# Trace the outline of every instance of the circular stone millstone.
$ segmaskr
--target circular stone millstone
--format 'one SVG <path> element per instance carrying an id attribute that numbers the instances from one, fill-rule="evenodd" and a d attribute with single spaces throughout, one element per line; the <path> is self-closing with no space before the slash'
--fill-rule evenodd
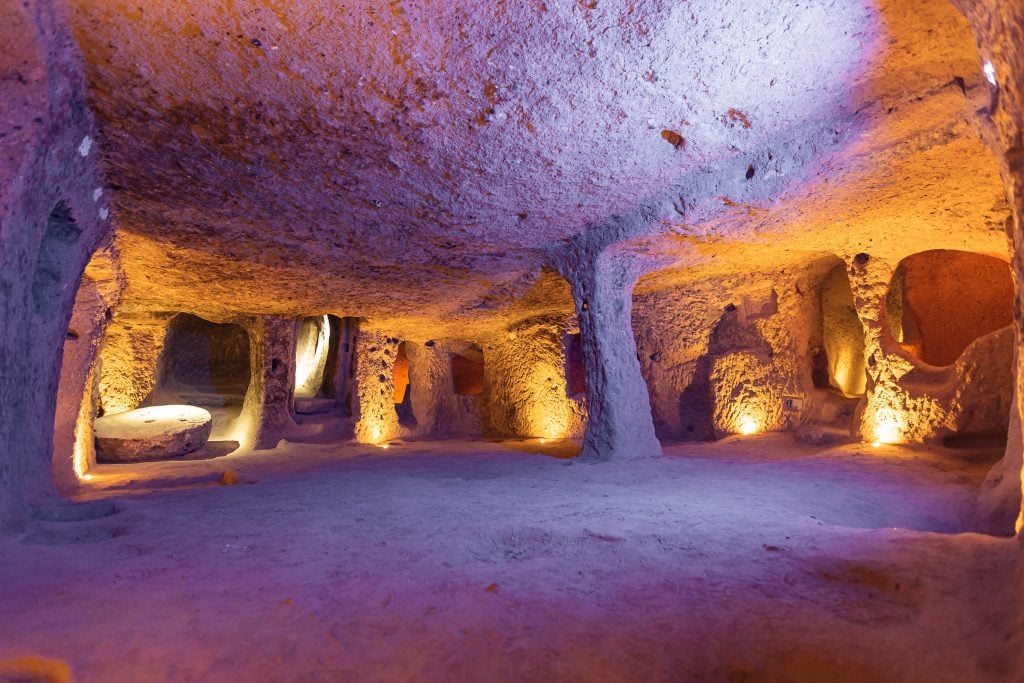
<path id="1" fill-rule="evenodd" d="M 185 405 L 166 405 L 142 408 L 96 419 L 94 425 L 98 462 L 134 462 L 172 458 L 187 454 L 204 446 L 209 438 L 212 427 L 212 416 L 207 410 L 198 407 Z"/>

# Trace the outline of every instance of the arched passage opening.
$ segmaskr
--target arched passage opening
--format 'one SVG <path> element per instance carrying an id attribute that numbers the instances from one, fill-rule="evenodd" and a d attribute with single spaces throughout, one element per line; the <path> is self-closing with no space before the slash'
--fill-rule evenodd
<path id="1" fill-rule="evenodd" d="M 449 357 L 454 393 L 458 396 L 478 396 L 484 391 L 484 356 L 482 348 L 478 344 L 468 343 L 460 345 L 449 353 Z"/>
<path id="2" fill-rule="evenodd" d="M 820 303 L 822 342 L 814 361 L 813 377 L 816 388 L 830 389 L 846 397 L 864 396 L 867 381 L 864 332 L 862 323 L 858 317 L 846 265 L 840 261 L 823 278 L 820 289 Z"/>
<path id="3" fill-rule="evenodd" d="M 343 418 L 351 417 L 352 411 L 351 385 L 354 368 L 355 338 L 358 333 L 358 320 L 353 318 L 341 318 L 331 315 L 308 316 L 300 322 L 296 335 L 294 399 L 293 404 L 295 414 L 303 415 L 316 415 L 329 414 Z"/>
<path id="4" fill-rule="evenodd" d="M 1005 260 L 982 254 L 951 250 L 931 250 L 911 255 L 901 261 L 891 281 L 887 297 L 887 317 L 892 337 L 909 355 L 932 366 L 941 367 L 952 365 L 974 341 L 1012 324 L 1014 290 L 1009 268 Z"/>
<path id="5" fill-rule="evenodd" d="M 332 324 L 328 315 L 307 317 L 302 320 L 297 331 L 296 342 L 295 381 L 295 398 L 300 399 L 315 398 L 321 395 L 325 387 L 325 375 L 331 350 L 337 336 L 332 334 Z"/>
<path id="6" fill-rule="evenodd" d="M 109 305 L 116 296 L 117 287 L 110 255 L 97 251 L 87 265 L 74 291 L 74 298 L 63 341 L 53 429 L 53 443 L 51 470 L 57 489 L 66 494 L 74 491 L 95 460 L 92 425 L 97 406 L 96 397 L 97 375 L 95 371 L 99 341 L 109 324 L 108 315 Z M 48 274 L 40 275 L 38 271 L 33 283 L 33 298 L 39 297 L 45 289 L 53 286 L 54 277 L 67 277 L 57 272 L 57 263 L 52 252 L 39 262 Z M 65 224 L 73 220 L 64 203 L 59 203 L 50 217 L 51 226 L 58 217 L 58 231 L 65 235 L 62 239 L 44 239 L 43 248 L 54 248 L 57 243 L 69 244 L 67 237 L 74 229 Z M 37 301 L 37 309 L 53 316 L 59 292 L 55 290 L 48 294 L 49 302 Z"/>
<path id="7" fill-rule="evenodd" d="M 398 346 L 393 368 L 394 378 L 394 404 L 399 424 L 409 429 L 414 429 L 417 425 L 416 415 L 413 410 L 412 397 L 413 388 L 410 379 L 410 365 L 407 347 L 408 342 L 403 341 Z"/>
<path id="8" fill-rule="evenodd" d="M 164 356 L 158 390 L 161 401 L 170 398 L 186 403 L 208 407 L 241 407 L 250 381 L 251 372 L 248 334 L 242 326 L 231 323 L 214 323 L 194 315 L 182 313 L 176 316 L 170 322 L 164 349 Z"/>
<path id="9" fill-rule="evenodd" d="M 91 375 L 83 406 L 88 404 L 91 421 L 89 462 L 112 463 L 169 459 L 187 455 L 191 458 L 223 455 L 239 445 L 231 439 L 233 421 L 240 415 L 251 377 L 249 336 L 239 324 L 211 322 L 194 315 L 183 313 L 170 317 L 166 314 L 136 314 L 111 317 L 101 329 L 96 371 Z M 206 447 L 211 438 L 223 442 Z"/>

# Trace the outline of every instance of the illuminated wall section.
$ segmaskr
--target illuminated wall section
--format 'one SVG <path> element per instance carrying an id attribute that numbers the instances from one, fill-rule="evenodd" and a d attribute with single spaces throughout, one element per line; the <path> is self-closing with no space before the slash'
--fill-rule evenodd
<path id="1" fill-rule="evenodd" d="M 295 384 L 295 396 L 299 398 L 311 398 L 318 395 L 324 383 L 324 375 L 327 363 L 331 341 L 330 334 L 331 326 L 327 315 L 304 318 L 298 328 L 296 345 Z"/>
<path id="2" fill-rule="evenodd" d="M 858 432 L 863 440 L 876 444 L 932 441 L 959 434 L 992 434 L 1006 431 L 1013 402 L 1013 328 L 978 325 L 980 315 L 998 322 L 1013 312 L 1007 301 L 1003 311 L 989 309 L 958 318 L 961 302 L 971 302 L 972 292 L 984 299 L 999 293 L 997 288 L 985 287 L 983 292 L 968 283 L 977 271 L 957 269 L 956 265 L 989 258 L 961 252 L 946 252 L 947 256 L 932 261 L 927 274 L 916 268 L 899 271 L 894 264 L 878 259 L 855 259 L 850 271 L 858 313 L 864 327 L 869 384 Z M 962 349 L 949 365 L 937 366 L 924 361 L 925 348 L 942 349 L 946 359 L 953 354 L 949 349 Z M 941 340 L 934 339 L 937 331 L 921 332 L 943 321 L 946 333 Z M 938 280 L 949 282 L 939 287 Z"/>
<path id="3" fill-rule="evenodd" d="M 557 315 L 531 319 L 512 326 L 506 331 L 492 337 L 484 343 L 485 379 L 482 408 L 485 432 L 499 436 L 556 439 L 582 436 L 586 423 L 586 414 L 583 396 L 569 396 L 567 389 L 565 345 L 563 337 L 570 331 L 568 316 Z"/>

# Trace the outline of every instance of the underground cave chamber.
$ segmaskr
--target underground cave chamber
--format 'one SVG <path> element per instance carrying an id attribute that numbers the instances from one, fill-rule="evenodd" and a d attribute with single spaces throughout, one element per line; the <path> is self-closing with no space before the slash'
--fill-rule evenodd
<path id="1" fill-rule="evenodd" d="M 832 255 L 812 260 L 796 272 L 764 273 L 753 289 L 722 303 L 696 349 L 688 339 L 684 352 L 698 354 L 691 359 L 677 357 L 682 340 L 671 327 L 672 315 L 684 315 L 691 292 L 673 287 L 649 292 L 643 282 L 630 296 L 637 308 L 628 325 L 642 362 L 640 372 L 657 436 L 664 444 L 784 431 L 810 442 L 926 443 L 977 435 L 1005 438 L 1012 401 L 1012 282 L 1006 260 L 964 251 L 938 250 L 911 254 L 895 264 L 881 296 L 858 300 L 850 283 L 861 271 L 856 259 L 846 262 Z M 211 413 L 211 439 L 236 444 L 255 441 L 338 439 L 372 443 L 438 437 L 545 439 L 581 439 L 588 423 L 587 360 L 571 299 L 564 293 L 563 312 L 525 320 L 503 333 L 474 340 L 403 340 L 366 328 L 366 320 L 328 315 L 276 319 L 272 327 L 247 321 L 213 323 L 191 314 L 136 313 L 106 322 L 88 377 L 64 377 L 69 385 L 86 387 L 80 413 L 100 419 L 150 406 L 195 406 Z M 253 344 L 248 329 L 264 337 Z M 569 285 L 553 272 L 549 280 Z M 864 323 L 879 319 L 877 331 Z"/>
<path id="2" fill-rule="evenodd" d="M 31 0 L 0 9 L 0 313 L 0 680 L 491 680 L 996 681 L 1024 679 L 1020 342 L 1024 180 L 1024 6 L 982 0 L 859 0 L 843 3 L 499 3 L 244 3 L 158 2 L 139 8 L 80 0 Z"/>

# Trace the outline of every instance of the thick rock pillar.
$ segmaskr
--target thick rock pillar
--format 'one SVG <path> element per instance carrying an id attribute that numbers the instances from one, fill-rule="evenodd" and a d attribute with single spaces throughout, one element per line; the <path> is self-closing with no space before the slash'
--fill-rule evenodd
<path id="1" fill-rule="evenodd" d="M 238 422 L 239 428 L 236 432 L 243 448 L 258 450 L 275 448 L 279 441 L 296 428 L 292 415 L 292 407 L 295 379 L 295 341 L 297 330 L 297 320 L 273 316 L 264 316 L 246 321 L 244 325 L 249 337 L 250 355 L 250 382 Z"/>
<path id="2" fill-rule="evenodd" d="M 628 255 L 615 255 L 606 251 L 595 255 L 569 256 L 562 259 L 559 270 L 570 283 L 578 317 L 585 365 L 587 405 L 589 416 L 581 457 L 596 460 L 627 459 L 661 455 L 661 446 L 655 434 L 647 387 L 641 373 L 631 321 L 633 287 L 641 271 Z"/>
<path id="3" fill-rule="evenodd" d="M 904 378 L 916 368 L 915 364 L 901 352 L 891 333 L 887 309 L 887 297 L 895 266 L 889 262 L 858 253 L 847 266 L 856 311 L 864 330 L 864 350 L 866 358 L 867 381 L 865 398 L 860 415 L 858 433 L 865 441 L 884 442 L 921 441 L 933 435 L 934 425 L 943 420 L 936 402 L 928 395 L 912 395 L 905 385 Z"/>
<path id="4" fill-rule="evenodd" d="M 0 79 L 0 100 L 4 113 L 2 126 L 4 152 L 0 156 L 0 406 L 0 531 L 23 529 L 33 515 L 45 515 L 63 506 L 57 497 L 51 467 L 58 385 L 64 347 L 76 291 L 90 256 L 110 234 L 110 208 L 98 179 L 96 135 L 85 97 L 79 49 L 52 3 L 4 3 L 0 8 L 0 42 L 4 43 L 5 65 L 17 64 L 17 72 L 25 77 Z"/>
<path id="5" fill-rule="evenodd" d="M 395 384 L 394 379 L 394 368 L 400 341 L 376 330 L 360 329 L 356 343 L 355 378 L 357 395 L 355 435 L 357 442 L 377 444 L 395 437 L 400 433 L 400 427 L 394 401 Z"/>
<path id="6" fill-rule="evenodd" d="M 1024 70 L 1020 69 L 1024 61 L 1024 4 L 975 0 L 955 0 L 954 4 L 964 13 L 971 25 L 981 59 L 992 66 L 991 105 L 981 113 L 991 124 L 989 142 L 999 162 L 1007 199 L 1012 215 L 1006 226 L 1013 253 L 1012 267 L 1016 294 L 1015 305 L 1017 360 L 1015 389 L 1017 414 L 1011 422 L 1007 458 L 1019 464 L 1022 459 L 1019 452 L 1022 437 L 1020 430 L 1022 406 L 1019 399 L 1024 395 L 1024 373 L 1020 351 L 1024 344 L 1024 143 Z M 1015 523 L 1018 534 L 1024 525 L 1024 508 Z M 1009 449 L 1018 449 L 1014 454 Z"/>

